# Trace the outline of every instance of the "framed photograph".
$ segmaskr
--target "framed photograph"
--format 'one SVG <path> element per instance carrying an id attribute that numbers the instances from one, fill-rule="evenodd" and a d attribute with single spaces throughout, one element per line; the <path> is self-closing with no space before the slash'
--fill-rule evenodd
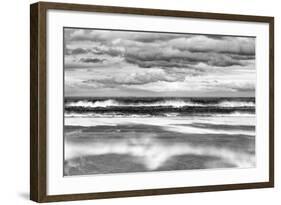
<path id="1" fill-rule="evenodd" d="M 30 32 L 30 60 L 31 64 L 30 109 L 31 134 L 30 143 L 30 195 L 32 201 L 43 202 L 168 194 L 274 187 L 274 17 L 179 11 L 40 2 L 31 5 Z"/>

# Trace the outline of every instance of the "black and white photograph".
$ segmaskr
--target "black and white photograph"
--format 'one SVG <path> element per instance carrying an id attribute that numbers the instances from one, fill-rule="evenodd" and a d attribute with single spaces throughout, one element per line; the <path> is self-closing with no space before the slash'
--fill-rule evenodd
<path id="1" fill-rule="evenodd" d="M 187 33 L 181 33 L 149 31 L 137 31 L 85 28 L 63 27 L 64 65 L 64 154 L 63 171 L 64 176 L 70 176 L 167 171 L 200 171 L 212 169 L 233 169 L 252 168 L 256 166 L 255 132 L 256 128 L 255 103 L 256 71 L 255 36 L 240 36 Z"/>

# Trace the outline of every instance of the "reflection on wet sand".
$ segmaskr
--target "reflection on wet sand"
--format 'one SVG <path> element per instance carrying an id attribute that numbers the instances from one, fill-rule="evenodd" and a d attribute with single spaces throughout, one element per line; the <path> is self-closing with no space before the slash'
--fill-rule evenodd
<path id="1" fill-rule="evenodd" d="M 146 123 L 144 118 L 142 123 L 129 123 L 125 120 L 121 121 L 115 125 L 97 122 L 94 126 L 76 126 L 69 122 L 70 125 L 65 126 L 65 152 L 64 173 L 66 176 L 73 175 L 81 175 L 130 172 L 161 171 L 218 168 L 227 168 L 231 167 L 244 168 L 255 167 L 255 139 L 253 134 L 255 129 L 253 125 L 240 125 L 235 124 L 221 125 L 190 123 L 186 120 L 181 123 L 176 124 L 170 120 L 169 126 L 163 124 L 159 126 Z M 206 132 L 199 132 L 204 128 Z M 101 119 L 105 122 L 107 119 Z"/>

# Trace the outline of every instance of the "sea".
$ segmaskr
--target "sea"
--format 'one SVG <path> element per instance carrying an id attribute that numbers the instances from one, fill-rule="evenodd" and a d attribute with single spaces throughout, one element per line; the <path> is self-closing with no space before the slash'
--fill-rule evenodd
<path id="1" fill-rule="evenodd" d="M 255 97 L 228 98 L 224 97 L 214 97 L 210 98 L 200 97 L 189 98 L 185 97 L 65 97 L 64 102 L 64 176 L 104 174 L 133 173 L 155 171 L 172 171 L 218 169 L 250 168 L 255 167 Z"/>

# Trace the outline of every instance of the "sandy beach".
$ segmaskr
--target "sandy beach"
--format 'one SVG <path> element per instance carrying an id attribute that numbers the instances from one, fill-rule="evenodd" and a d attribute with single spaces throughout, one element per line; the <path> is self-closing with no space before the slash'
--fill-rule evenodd
<path id="1" fill-rule="evenodd" d="M 133 172 L 160 171 L 178 170 L 234 168 L 247 168 L 255 166 L 255 124 L 254 117 L 249 116 L 245 117 L 217 117 L 214 121 L 213 117 L 199 117 L 149 118 L 84 118 L 71 117 L 65 118 L 65 149 L 64 172 L 64 176 Z"/>

